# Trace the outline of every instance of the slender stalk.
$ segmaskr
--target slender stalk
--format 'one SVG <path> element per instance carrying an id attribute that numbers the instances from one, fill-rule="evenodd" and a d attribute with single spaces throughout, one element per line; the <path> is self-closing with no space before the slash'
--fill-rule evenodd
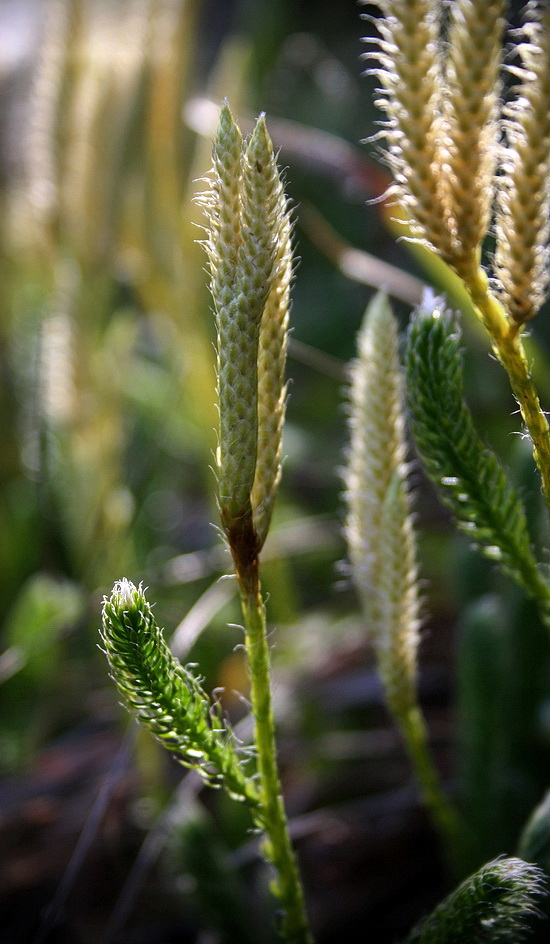
<path id="1" fill-rule="evenodd" d="M 291 842 L 277 764 L 274 720 L 272 706 L 269 651 L 266 628 L 265 609 L 260 586 L 257 558 L 244 569 L 238 570 L 245 629 L 246 648 L 250 674 L 252 709 L 255 721 L 255 743 L 257 754 L 263 817 L 267 836 L 264 851 L 276 870 L 275 891 L 280 899 L 283 910 L 281 933 L 284 940 L 290 944 L 312 944 L 305 907 L 304 896 L 296 858 Z"/>
<path id="2" fill-rule="evenodd" d="M 358 356 L 350 372 L 350 446 L 345 474 L 347 506 L 346 534 L 352 571 L 376 653 L 379 671 L 388 707 L 400 728 L 427 807 L 448 848 L 449 858 L 458 862 L 460 857 L 458 815 L 444 796 L 428 748 L 426 728 L 418 702 L 417 683 L 417 659 L 421 618 L 415 527 L 412 514 L 406 456 L 404 383 L 400 365 L 397 323 L 385 296 L 379 295 L 369 304 L 358 339 Z"/>
<path id="3" fill-rule="evenodd" d="M 300 877 L 291 842 L 278 773 L 271 693 L 269 654 L 264 607 L 259 580 L 259 554 L 265 540 L 281 472 L 281 442 L 286 396 L 284 377 L 288 327 L 289 286 L 292 272 L 291 224 L 286 197 L 264 118 L 260 115 L 250 139 L 245 143 L 228 105 L 224 102 L 213 147 L 214 166 L 211 188 L 202 196 L 208 220 L 206 245 L 211 271 L 211 289 L 216 312 L 218 364 L 219 436 L 216 457 L 220 519 L 235 565 L 243 609 L 259 780 L 260 808 L 255 820 L 265 832 L 264 852 L 276 871 L 273 890 L 282 903 L 281 935 L 288 944 L 311 944 Z"/>
<path id="4" fill-rule="evenodd" d="M 439 776 L 434 766 L 428 743 L 426 724 L 418 705 L 412 705 L 407 712 L 401 714 L 398 719 L 408 752 L 419 783 L 423 801 L 440 833 L 444 837 L 448 850 L 456 865 L 460 861 L 463 843 L 461 836 L 460 819 L 456 810 L 446 797 L 442 791 Z"/>
<path id="5" fill-rule="evenodd" d="M 546 503 L 550 508 L 550 428 L 539 399 L 530 371 L 520 333 L 522 327 L 509 321 L 500 303 L 490 291 L 487 275 L 481 268 L 475 268 L 465 281 L 473 302 L 483 323 L 491 336 L 494 351 L 508 375 L 512 390 L 520 408 L 521 414 L 532 441 L 534 458 L 542 478 L 542 487 Z"/>

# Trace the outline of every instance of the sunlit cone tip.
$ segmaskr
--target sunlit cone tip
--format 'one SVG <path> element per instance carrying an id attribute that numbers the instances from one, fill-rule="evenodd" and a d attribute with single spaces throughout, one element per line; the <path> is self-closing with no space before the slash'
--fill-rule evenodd
<path id="1" fill-rule="evenodd" d="M 228 103 L 225 99 L 220 110 L 216 135 L 214 140 L 215 144 L 222 141 L 229 140 L 241 140 L 242 136 L 238 125 L 234 118 Z"/>
<path id="2" fill-rule="evenodd" d="M 124 577 L 115 582 L 110 600 L 112 604 L 124 608 L 128 608 L 135 605 L 140 596 L 145 600 L 142 591 L 141 583 L 138 589 L 129 579 Z"/>
<path id="3" fill-rule="evenodd" d="M 450 210 L 456 226 L 456 233 L 460 248 L 458 268 L 465 264 L 471 266 L 472 255 L 482 242 L 489 227 L 494 191 L 494 175 L 498 156 L 500 80 L 505 7 L 505 0 L 456 0 L 450 7 L 450 20 L 446 69 L 447 91 L 444 100 L 444 121 L 449 142 L 448 178 Z"/>
<path id="4" fill-rule="evenodd" d="M 415 240 L 430 246 L 448 262 L 454 259 L 457 249 L 455 227 L 450 213 L 445 172 L 448 150 L 445 124 L 441 119 L 443 105 L 442 52 L 440 32 L 441 5 L 431 0 L 399 0 L 377 3 L 384 16 L 374 21 L 379 35 L 372 40 L 373 48 L 367 55 L 377 63 L 373 71 L 380 83 L 376 103 L 386 118 L 380 123 L 386 143 L 386 158 L 395 179 L 389 192 L 409 213 L 411 235 Z"/>
<path id="5" fill-rule="evenodd" d="M 386 296 L 378 295 L 368 308 L 358 339 L 358 357 L 351 370 L 350 445 L 344 479 L 346 490 L 347 514 L 345 530 L 353 576 L 364 608 L 368 626 L 377 650 L 380 669 L 389 703 L 397 714 L 414 704 L 415 674 L 419 619 L 415 539 L 406 477 L 407 471 L 404 419 L 404 391 L 398 352 L 397 326 Z"/>
<path id="6" fill-rule="evenodd" d="M 212 277 L 211 286 L 217 325 L 218 389 L 220 422 L 217 454 L 218 500 L 223 526 L 235 556 L 235 534 L 247 545 L 247 552 L 262 545 L 280 473 L 280 438 L 284 408 L 284 365 L 292 257 L 287 204 L 264 114 L 259 117 L 249 139 L 244 143 L 228 106 L 222 106 L 214 147 L 214 169 L 211 195 L 205 198 L 209 227 L 206 245 Z M 255 524 L 251 516 L 258 511 Z M 252 537 L 255 525 L 259 531 Z"/>
<path id="7" fill-rule="evenodd" d="M 547 296 L 550 274 L 549 246 L 550 219 L 550 5 L 533 5 L 526 7 L 530 18 L 518 35 L 523 39 L 516 46 L 520 64 L 509 67 L 517 81 L 515 96 L 505 110 L 504 128 L 506 133 L 496 220 L 495 270 L 502 299 L 511 320 L 520 325 L 535 316 Z"/>

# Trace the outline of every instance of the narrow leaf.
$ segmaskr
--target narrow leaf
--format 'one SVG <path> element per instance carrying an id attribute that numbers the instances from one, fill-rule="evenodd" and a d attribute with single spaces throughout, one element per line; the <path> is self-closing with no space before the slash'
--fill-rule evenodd
<path id="1" fill-rule="evenodd" d="M 440 299 L 436 299 L 417 310 L 409 329 L 406 358 L 408 398 L 415 441 L 429 476 L 434 482 L 442 500 L 455 516 L 458 525 L 485 556 L 495 561 L 537 601 L 546 620 L 550 620 L 550 590 L 539 569 L 533 554 L 523 505 L 495 456 L 480 439 L 463 396 L 462 358 L 456 321 Z"/>
<path id="2" fill-rule="evenodd" d="M 208 783 L 222 784 L 233 797 L 248 802 L 256 816 L 259 802 L 256 786 L 245 774 L 237 753 L 234 739 L 196 677 L 172 655 L 141 588 L 124 579 L 115 584 L 111 598 L 104 601 L 101 636 L 112 674 L 127 707 L 152 734 L 174 753 L 182 765 L 199 770 Z"/>

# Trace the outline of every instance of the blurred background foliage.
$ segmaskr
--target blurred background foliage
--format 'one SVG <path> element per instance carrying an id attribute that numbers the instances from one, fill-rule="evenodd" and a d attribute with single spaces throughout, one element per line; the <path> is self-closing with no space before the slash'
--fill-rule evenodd
<path id="1" fill-rule="evenodd" d="M 443 883 L 435 843 L 419 810 L 399 741 L 387 719 L 354 596 L 339 563 L 344 556 L 339 470 L 345 455 L 345 370 L 366 303 L 377 285 L 390 289 L 403 325 L 425 281 L 463 302 L 451 278 L 424 253 L 396 240 L 395 213 L 377 201 L 387 183 L 385 170 L 359 141 L 373 133 L 372 79 L 361 77 L 361 26 L 354 1 L 310 0 L 1 0 L 0 10 L 1 105 L 0 540 L 0 829 L 9 839 L 0 873 L 2 940 L 198 940 L 199 912 L 220 941 L 269 941 L 255 847 L 244 812 L 218 795 L 197 807 L 198 786 L 141 734 L 134 740 L 97 647 L 100 600 L 121 575 L 145 584 L 181 660 L 197 662 L 236 720 L 245 715 L 246 680 L 233 581 L 218 581 L 230 565 L 217 533 L 211 458 L 215 443 L 213 326 L 194 198 L 210 165 L 210 140 L 218 106 L 225 95 L 245 128 L 265 110 L 295 208 L 297 254 L 283 485 L 265 555 L 264 584 L 269 594 L 282 758 L 289 806 L 319 941 L 342 940 L 368 919 L 381 940 L 391 940 L 437 898 Z M 479 832 L 479 861 L 513 849 L 518 830 L 550 778 L 550 724 L 547 639 L 542 630 L 540 653 L 526 652 L 519 630 L 527 605 L 457 536 L 418 470 L 417 504 L 428 619 L 420 678 L 439 762 L 452 787 L 459 771 L 463 790 L 481 795 L 471 818 Z M 504 374 L 489 356 L 486 338 L 465 312 L 467 392 L 482 435 L 513 468 L 540 531 L 539 490 Z M 468 641 L 481 625 L 492 684 L 459 692 L 460 737 L 453 736 L 454 656 L 468 666 Z M 543 401 L 550 402 L 550 320 L 542 314 L 532 326 L 531 352 Z M 505 738 L 484 722 L 473 731 L 471 717 L 503 719 L 508 718 Z M 529 686 L 518 684 L 517 664 L 530 659 Z M 167 846 L 171 850 L 155 878 L 150 870 Z M 457 612 L 468 625 L 456 643 Z"/>

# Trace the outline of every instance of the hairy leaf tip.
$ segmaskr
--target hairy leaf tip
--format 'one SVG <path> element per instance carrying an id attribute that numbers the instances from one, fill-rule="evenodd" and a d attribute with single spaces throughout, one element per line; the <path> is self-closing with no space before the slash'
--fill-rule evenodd
<path id="1" fill-rule="evenodd" d="M 466 880 L 443 902 L 407 938 L 406 944 L 464 944 L 471 941 L 484 941 L 488 944 L 518 944 L 530 934 L 530 919 L 534 916 L 541 916 L 536 904 L 544 895 L 546 883 L 544 873 L 538 868 L 517 858 L 500 858 L 485 865 Z"/>

